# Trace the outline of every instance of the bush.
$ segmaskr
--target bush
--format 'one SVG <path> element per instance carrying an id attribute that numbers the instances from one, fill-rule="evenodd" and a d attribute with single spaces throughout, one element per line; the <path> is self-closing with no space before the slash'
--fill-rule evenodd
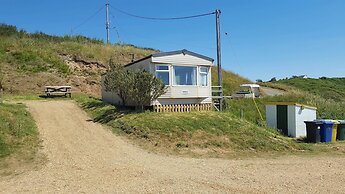
<path id="1" fill-rule="evenodd" d="M 9 36 L 13 35 L 17 33 L 17 30 L 16 26 L 8 25 L 4 24 L 0 24 L 0 36 Z"/>
<path id="2" fill-rule="evenodd" d="M 161 95 L 165 93 L 165 86 L 163 82 L 152 74 L 148 72 L 144 71 L 128 71 L 124 70 L 123 66 L 118 64 L 114 64 L 111 62 L 110 64 L 111 70 L 106 73 L 104 83 L 106 91 L 110 91 L 115 93 L 121 98 L 123 106 L 130 105 L 135 106 L 143 110 L 145 106 L 150 105 L 151 102 L 155 100 Z"/>
<path id="3" fill-rule="evenodd" d="M 276 82 L 277 81 L 276 77 L 274 77 L 270 79 L 269 82 Z"/>

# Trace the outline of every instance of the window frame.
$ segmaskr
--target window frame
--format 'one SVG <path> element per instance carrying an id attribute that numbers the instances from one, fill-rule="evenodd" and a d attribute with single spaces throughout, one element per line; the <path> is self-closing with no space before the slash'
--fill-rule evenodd
<path id="1" fill-rule="evenodd" d="M 198 78 L 199 76 L 198 80 L 199 78 L 198 82 L 199 80 L 199 85 L 197 86 L 204 87 L 209 87 L 209 74 L 210 68 L 206 66 L 199 66 L 199 73 Z M 206 75 L 206 80 L 207 78 L 206 82 L 207 80 L 207 85 L 203 86 L 202 83 L 201 79 L 202 75 Z M 201 69 L 204 68 L 208 71 L 205 72 L 202 72 Z"/>
<path id="2" fill-rule="evenodd" d="M 166 87 L 167 86 L 171 86 L 171 74 L 170 72 L 171 68 L 170 66 L 172 65 L 166 64 L 155 64 L 155 75 L 158 79 L 157 73 L 161 72 L 164 73 L 168 73 L 168 77 L 169 75 L 168 79 L 169 83 L 167 84 L 164 83 Z M 166 70 L 160 70 L 157 68 L 162 66 L 167 67 L 169 68 Z"/>
<path id="3" fill-rule="evenodd" d="M 172 86 L 183 87 L 197 87 L 198 85 L 198 66 L 196 65 L 172 65 L 172 72 L 171 70 L 172 78 Z M 179 85 L 175 84 L 175 67 L 187 67 L 196 68 L 196 84 L 194 85 Z"/>

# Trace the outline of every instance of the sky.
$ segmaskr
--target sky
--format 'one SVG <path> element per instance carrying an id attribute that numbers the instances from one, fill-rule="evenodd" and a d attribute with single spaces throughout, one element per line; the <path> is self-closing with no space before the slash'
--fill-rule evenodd
<path id="1" fill-rule="evenodd" d="M 317 78 L 322 76 L 333 77 L 345 77 L 345 0 L 175 0 L 171 1 L 157 0 L 109 0 L 110 6 L 110 42 L 115 43 L 125 43 L 166 51 L 171 51 L 185 49 L 216 59 L 216 42 L 215 19 L 214 15 L 185 20 L 161 21 L 140 19 L 126 15 L 117 10 L 122 10 L 132 14 L 149 17 L 178 17 L 212 12 L 217 9 L 221 9 L 221 41 L 222 67 L 254 81 L 258 79 L 268 80 L 273 77 L 282 78 L 289 77 L 293 75 L 306 75 Z M 0 0 L 0 23 L 4 23 L 14 25 L 29 32 L 42 32 L 53 35 L 74 35 L 78 34 L 99 39 L 106 40 L 105 21 L 105 0 Z"/>

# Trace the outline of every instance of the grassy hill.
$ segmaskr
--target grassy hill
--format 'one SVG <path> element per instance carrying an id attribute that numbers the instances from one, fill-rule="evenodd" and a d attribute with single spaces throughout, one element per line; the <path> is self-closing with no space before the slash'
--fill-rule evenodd
<path id="1" fill-rule="evenodd" d="M 297 102 L 315 106 L 318 108 L 318 118 L 345 119 L 345 78 L 327 78 L 323 77 L 319 79 L 314 79 L 310 78 L 306 79 L 299 78 L 295 78 L 280 80 L 273 82 L 262 83 L 261 85 L 269 86 L 269 87 L 281 89 L 287 91 L 285 95 L 281 96 L 265 98 L 269 101 L 280 101 Z"/>
<path id="2" fill-rule="evenodd" d="M 313 94 L 318 95 L 326 99 L 332 99 L 336 101 L 341 100 L 341 101 L 345 101 L 345 78 L 329 78 L 323 77 L 319 79 L 307 78 L 308 79 L 298 78 L 286 79 L 277 81 L 276 83 L 292 86 L 293 86 L 303 91 L 305 91 Z"/>
<path id="3" fill-rule="evenodd" d="M 81 36 L 65 36 L 61 37 L 48 35 L 43 33 L 28 33 L 13 26 L 2 24 L 0 28 L 0 70 L 3 75 L 3 83 L 6 93 L 15 94 L 24 94 L 41 92 L 43 85 L 68 84 L 74 86 L 75 89 L 80 91 L 99 95 L 99 88 L 100 74 L 104 72 L 110 59 L 120 64 L 125 64 L 131 61 L 131 54 L 134 54 L 135 58 L 139 58 L 158 51 L 152 49 L 140 48 L 130 45 L 105 45 L 102 41 Z"/>

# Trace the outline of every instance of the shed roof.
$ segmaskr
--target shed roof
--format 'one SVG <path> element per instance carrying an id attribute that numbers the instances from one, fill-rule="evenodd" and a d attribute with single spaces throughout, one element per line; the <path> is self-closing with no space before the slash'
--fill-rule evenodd
<path id="1" fill-rule="evenodd" d="M 125 65 L 125 67 L 126 67 L 139 62 L 147 59 L 153 57 L 160 57 L 173 55 L 182 54 L 186 54 L 200 58 L 208 61 L 212 62 L 215 60 L 211 58 L 194 52 L 184 49 L 182 50 L 173 51 L 167 52 L 163 52 L 152 54 L 150 55 L 135 61 Z"/>
<path id="2" fill-rule="evenodd" d="M 293 106 L 306 107 L 304 108 L 315 109 L 316 111 L 317 107 L 312 106 L 299 103 L 295 102 L 267 102 L 266 105 L 282 105 Z"/>

